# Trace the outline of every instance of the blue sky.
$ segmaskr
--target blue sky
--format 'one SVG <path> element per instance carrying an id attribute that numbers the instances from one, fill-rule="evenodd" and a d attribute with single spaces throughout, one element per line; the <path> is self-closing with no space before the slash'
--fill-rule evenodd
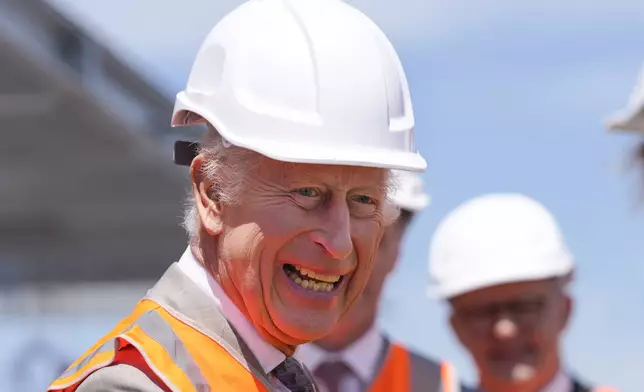
<path id="1" fill-rule="evenodd" d="M 460 202 L 486 192 L 520 191 L 543 202 L 557 217 L 579 266 L 574 292 L 577 298 L 575 318 L 565 337 L 565 355 L 572 368 L 590 380 L 610 384 L 626 391 L 644 391 L 644 311 L 644 211 L 636 206 L 637 187 L 634 174 L 622 171 L 624 157 L 639 139 L 629 135 L 608 134 L 603 127 L 606 117 L 625 105 L 644 57 L 644 2 L 640 0 L 476 0 L 352 0 L 354 4 L 381 25 L 399 51 L 410 81 L 417 122 L 418 144 L 429 165 L 424 177 L 434 202 L 420 217 L 406 241 L 402 263 L 389 283 L 381 323 L 394 336 L 431 355 L 452 359 L 469 380 L 475 378 L 471 364 L 448 330 L 444 306 L 424 296 L 427 279 L 427 243 L 438 221 Z M 49 0 L 75 18 L 137 68 L 146 72 L 155 84 L 170 95 L 181 89 L 201 40 L 223 14 L 241 2 L 230 0 L 184 0 L 180 3 L 143 0 Z"/>

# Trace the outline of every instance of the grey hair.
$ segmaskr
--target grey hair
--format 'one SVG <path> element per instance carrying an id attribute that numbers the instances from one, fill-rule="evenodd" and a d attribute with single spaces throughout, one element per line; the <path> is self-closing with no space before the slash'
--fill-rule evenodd
<path id="1" fill-rule="evenodd" d="M 215 189 L 211 190 L 216 196 L 217 200 L 229 205 L 236 205 L 240 200 L 239 196 L 248 177 L 248 173 L 258 161 L 259 155 L 253 151 L 232 145 L 225 140 L 210 124 L 205 136 L 201 143 L 198 153 L 205 156 L 203 171 L 204 176 L 209 179 L 212 183 L 217 184 Z M 199 231 L 200 223 L 195 199 L 191 190 L 187 197 L 182 225 L 191 239 L 194 239 Z"/>
<path id="2" fill-rule="evenodd" d="M 203 171 L 205 177 L 217 186 L 212 191 L 218 201 L 230 205 L 238 204 L 240 200 L 240 194 L 247 182 L 249 172 L 259 163 L 261 155 L 251 150 L 231 145 L 217 132 L 215 128 L 209 125 L 205 136 L 201 143 L 198 153 L 205 156 Z M 196 240 L 200 227 L 200 221 L 194 196 L 191 190 L 186 199 L 182 226 L 186 231 L 191 241 Z M 395 171 L 389 170 L 386 188 L 387 199 L 383 207 L 383 212 L 386 226 L 392 223 L 400 216 L 400 210 L 390 199 L 397 187 L 398 180 Z"/>

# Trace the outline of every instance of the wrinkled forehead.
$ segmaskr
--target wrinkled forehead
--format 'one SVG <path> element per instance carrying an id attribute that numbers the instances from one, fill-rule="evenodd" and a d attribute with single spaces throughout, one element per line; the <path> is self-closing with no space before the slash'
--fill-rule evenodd
<path id="1" fill-rule="evenodd" d="M 301 163 L 291 163 L 276 161 L 262 156 L 260 163 L 257 167 L 257 174 L 268 180 L 285 185 L 323 185 L 341 190 L 360 189 L 367 189 L 376 190 L 385 194 L 389 185 L 389 170 L 381 168 L 335 165 L 328 165 Z"/>

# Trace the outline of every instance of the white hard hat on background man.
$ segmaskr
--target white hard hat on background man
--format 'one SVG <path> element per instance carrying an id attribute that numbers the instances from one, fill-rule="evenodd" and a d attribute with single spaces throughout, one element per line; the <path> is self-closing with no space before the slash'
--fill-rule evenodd
<path id="1" fill-rule="evenodd" d="M 192 68 L 186 89 L 177 95 L 172 122 L 173 126 L 190 125 L 193 113 L 208 121 L 228 143 L 255 151 L 272 159 L 290 162 L 366 166 L 417 171 L 424 171 L 427 163 L 417 152 L 413 137 L 414 117 L 408 84 L 400 61 L 387 36 L 367 17 L 342 0 L 251 0 L 238 7 L 219 22 L 210 33 L 201 47 Z"/>
<path id="2" fill-rule="evenodd" d="M 611 130 L 633 131 L 640 132 L 644 132 L 644 65 L 640 72 L 639 79 L 635 87 L 632 92 L 626 107 L 609 119 L 608 125 Z"/>
<path id="3" fill-rule="evenodd" d="M 532 199 L 520 194 L 490 194 L 475 198 L 461 205 L 454 210 L 439 224 L 431 243 L 429 272 L 434 285 L 430 287 L 430 293 L 446 299 L 479 289 L 501 284 L 566 276 L 573 270 L 573 259 L 564 242 L 562 235 L 554 218 L 542 205 Z"/>
<path id="4" fill-rule="evenodd" d="M 392 201 L 401 209 L 416 213 L 421 211 L 429 205 L 430 201 L 430 197 L 425 191 L 422 177 L 418 174 L 412 172 L 395 170 L 395 174 L 396 186 L 391 197 Z"/>

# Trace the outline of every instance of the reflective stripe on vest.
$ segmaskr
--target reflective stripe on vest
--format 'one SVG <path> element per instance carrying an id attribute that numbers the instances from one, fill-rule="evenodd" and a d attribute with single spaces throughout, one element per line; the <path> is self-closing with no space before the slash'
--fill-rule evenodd
<path id="1" fill-rule="evenodd" d="M 133 327 L 120 337 L 136 348 L 143 357 L 152 371 L 173 391 L 199 391 L 208 386 L 198 366 L 192 359 L 181 339 L 175 334 L 170 326 L 155 312 L 150 312 L 141 317 Z"/>
<path id="2" fill-rule="evenodd" d="M 452 364 L 447 362 L 441 362 L 441 381 L 442 387 L 441 392 L 461 392 L 460 383 L 457 376 L 456 370 Z"/>
<path id="3" fill-rule="evenodd" d="M 438 365 L 412 353 L 400 344 L 388 344 L 377 376 L 369 388 L 369 392 L 387 392 L 391 391 L 410 392 L 460 392 L 459 384 L 454 369 L 450 364 L 445 362 Z"/>
<path id="4" fill-rule="evenodd" d="M 143 300 L 137 306 L 134 312 L 67 369 L 63 375 L 51 384 L 48 391 L 74 391 L 90 374 L 108 365 L 124 363 L 138 368 L 154 381 L 161 381 L 170 391 L 185 392 L 206 392 L 212 390 L 224 392 L 241 391 L 267 391 L 262 382 L 258 379 L 232 355 L 218 343 L 196 329 L 175 318 L 164 309 L 150 300 Z"/>
<path id="5" fill-rule="evenodd" d="M 114 338 L 129 329 L 142 314 L 157 307 L 157 305 L 149 301 L 140 301 L 130 315 L 122 320 L 107 334 L 102 338 L 84 354 L 70 365 L 63 375 L 53 382 L 50 386 L 48 390 L 61 390 L 73 384 L 74 380 L 86 378 L 91 372 L 108 365 L 113 361 L 116 349 Z"/>

